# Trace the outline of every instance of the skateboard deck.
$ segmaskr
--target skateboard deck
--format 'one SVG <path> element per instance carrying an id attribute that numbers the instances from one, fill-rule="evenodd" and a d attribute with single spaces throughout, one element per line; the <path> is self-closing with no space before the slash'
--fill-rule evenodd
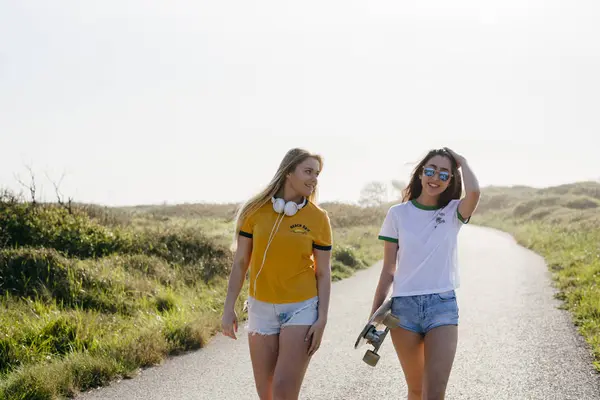
<path id="1" fill-rule="evenodd" d="M 375 367 L 380 357 L 378 351 L 389 332 L 390 328 L 398 327 L 399 319 L 391 313 L 392 298 L 385 301 L 373 314 L 360 333 L 355 343 L 355 349 L 357 349 L 363 345 L 368 344 L 373 346 L 373 349 L 368 349 L 363 357 L 363 361 L 369 365 Z"/>

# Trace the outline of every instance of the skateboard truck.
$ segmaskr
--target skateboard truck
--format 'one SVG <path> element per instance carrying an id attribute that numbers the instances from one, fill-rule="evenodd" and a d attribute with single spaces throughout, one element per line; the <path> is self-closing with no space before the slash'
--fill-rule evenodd
<path id="1" fill-rule="evenodd" d="M 355 345 L 355 349 L 366 343 L 373 346 L 373 350 L 370 349 L 366 351 L 363 357 L 363 361 L 370 366 L 375 367 L 380 358 L 378 351 L 390 330 L 392 328 L 398 327 L 400 320 L 390 312 L 391 306 L 391 300 L 388 300 L 372 315 L 370 319 L 364 327 L 357 339 Z"/>

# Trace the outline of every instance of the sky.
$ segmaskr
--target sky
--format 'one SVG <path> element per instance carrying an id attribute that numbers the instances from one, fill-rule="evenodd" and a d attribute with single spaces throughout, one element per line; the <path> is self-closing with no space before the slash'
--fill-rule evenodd
<path id="1" fill-rule="evenodd" d="M 593 0 L 362 1 L 182 1 L 114 0 L 98 2 L 0 0 L 0 187 L 21 190 L 18 180 L 28 181 L 28 166 L 35 174 L 41 196 L 53 197 L 52 183 L 60 181 L 61 194 L 77 201 L 109 205 L 243 201 L 268 183 L 286 151 L 298 146 L 323 155 L 324 163 L 320 182 L 320 201 L 358 201 L 363 186 L 371 181 L 407 180 L 412 167 L 430 148 L 448 146 L 466 158 L 482 185 L 526 185 L 541 187 L 600 178 L 599 136 L 600 82 L 600 3 Z"/>

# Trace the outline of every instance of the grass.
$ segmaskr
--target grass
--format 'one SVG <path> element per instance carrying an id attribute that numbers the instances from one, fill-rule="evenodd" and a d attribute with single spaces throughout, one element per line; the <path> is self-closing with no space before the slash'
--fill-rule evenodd
<path id="1" fill-rule="evenodd" d="M 229 248 L 235 205 L 188 205 L 111 208 L 76 204 L 70 209 L 54 204 L 31 204 L 6 192 L 0 194 L 0 362 L 0 399 L 62 399 L 115 380 L 135 376 L 141 368 L 159 364 L 167 357 L 203 347 L 219 328 L 232 256 Z M 333 279 L 340 280 L 371 264 L 379 258 L 380 245 L 375 238 L 384 211 L 378 208 L 367 209 L 341 204 L 322 205 L 329 211 L 334 228 Z M 246 296 L 245 287 L 237 304 L 238 315 L 243 316 L 241 308 Z"/>
<path id="2" fill-rule="evenodd" d="M 235 205 L 186 204 L 182 205 L 111 208 L 77 204 L 70 209 L 56 205 L 27 203 L 6 192 L 0 194 L 0 381 L 0 399 L 61 399 L 107 383 L 115 379 L 135 376 L 141 368 L 159 364 L 167 357 L 203 347 L 218 330 L 232 255 L 229 249 Z M 511 232 L 520 243 L 545 256 L 566 308 L 572 312 L 574 323 L 590 345 L 596 368 L 600 369 L 600 184 L 589 182 L 544 189 L 521 187 L 484 189 L 477 222 Z M 388 207 L 365 208 L 336 203 L 321 204 L 330 213 L 335 243 L 332 261 L 333 281 L 345 278 L 381 259 L 382 246 L 376 237 Z M 237 305 L 239 316 L 246 293 L 244 288 Z"/>
<path id="3" fill-rule="evenodd" d="M 570 311 L 574 323 L 588 344 L 593 357 L 595 368 L 600 372 L 600 184 L 596 182 L 581 182 L 579 183 L 541 189 L 525 187 L 501 188 L 489 188 L 483 192 L 477 218 L 478 223 L 512 233 L 519 243 L 544 257 L 552 273 L 553 282 L 559 292 L 558 296 L 563 300 L 564 308 Z"/>

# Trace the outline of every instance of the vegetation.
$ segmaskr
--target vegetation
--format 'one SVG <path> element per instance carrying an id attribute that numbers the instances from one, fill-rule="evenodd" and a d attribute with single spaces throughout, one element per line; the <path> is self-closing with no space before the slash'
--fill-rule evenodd
<path id="1" fill-rule="evenodd" d="M 146 206 L 115 208 L 69 203 L 48 204 L 26 201 L 8 192 L 0 193 L 0 347 L 0 399 L 48 399 L 63 398 L 121 377 L 132 377 L 141 368 L 159 363 L 168 356 L 203 347 L 218 329 L 232 257 L 229 247 L 232 235 L 232 221 L 237 205 L 188 204 L 169 206 Z M 592 181 L 543 189 L 525 187 L 485 188 L 479 209 L 477 222 L 513 233 L 520 243 L 544 256 L 548 262 L 565 305 L 573 314 L 574 322 L 590 345 L 600 370 L 600 185 Z M 376 238 L 388 205 L 375 201 L 371 206 L 361 207 L 337 203 L 322 204 L 331 217 L 335 243 L 332 262 L 333 280 L 340 280 L 373 263 L 381 257 L 381 245 Z M 238 303 L 238 314 L 242 316 L 245 288 Z"/>
<path id="2" fill-rule="evenodd" d="M 482 224 L 512 233 L 519 243 L 545 257 L 553 276 L 555 284 L 559 291 L 559 296 L 564 302 L 564 307 L 571 312 L 575 325 L 589 344 L 595 360 L 594 365 L 600 372 L 600 182 L 581 182 L 579 183 L 541 189 L 526 187 L 498 188 L 494 187 L 485 190 L 479 207 L 477 221 Z"/>
<path id="3" fill-rule="evenodd" d="M 141 368 L 159 363 L 167 356 L 202 347 L 218 329 L 232 257 L 229 247 L 232 235 L 232 219 L 237 205 L 189 205 L 112 208 L 68 203 L 48 204 L 26 201 L 6 191 L 0 195 L 0 322 L 0 399 L 51 399 L 68 397 L 87 389 L 105 384 L 116 378 L 133 376 Z M 380 221 L 378 208 L 365 209 L 341 204 L 329 204 L 336 244 L 332 262 L 333 280 L 339 280 L 376 261 L 379 249 L 374 224 Z M 245 297 L 245 289 L 238 304 L 239 316 Z"/>

